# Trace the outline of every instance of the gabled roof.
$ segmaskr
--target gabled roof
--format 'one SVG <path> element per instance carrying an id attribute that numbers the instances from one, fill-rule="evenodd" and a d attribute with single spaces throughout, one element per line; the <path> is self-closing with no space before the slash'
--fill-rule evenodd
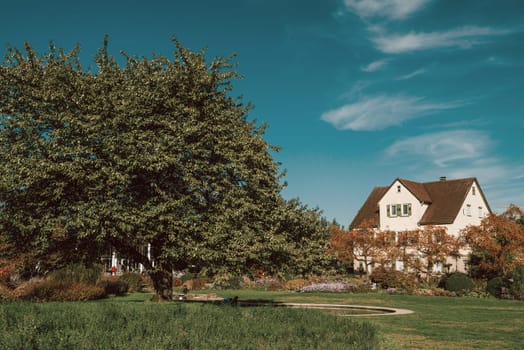
<path id="1" fill-rule="evenodd" d="M 358 212 L 354 219 L 350 225 L 350 230 L 362 224 L 366 220 L 372 220 L 374 227 L 378 227 L 379 221 L 379 214 L 378 201 L 382 198 L 389 188 L 390 187 L 375 187 L 370 194 L 364 204 Z"/>
<path id="2" fill-rule="evenodd" d="M 491 212 L 489 205 L 480 187 L 476 178 L 465 178 L 454 180 L 443 180 L 432 182 L 421 183 L 403 179 L 397 179 L 388 187 L 375 187 L 372 192 L 351 223 L 350 229 L 357 227 L 365 221 L 371 219 L 378 228 L 379 220 L 378 203 L 389 189 L 398 181 L 405 187 L 421 202 L 429 205 L 419 223 L 420 225 L 430 225 L 449 224 L 453 223 L 461 208 L 472 185 L 475 184 L 478 192 L 482 197 L 487 206 L 488 212 Z"/>
<path id="3" fill-rule="evenodd" d="M 472 185 L 475 184 L 478 192 L 483 197 L 484 201 L 488 207 L 488 211 L 491 212 L 489 205 L 476 179 L 477 178 L 466 178 L 464 179 L 439 181 L 424 183 L 424 186 L 432 199 L 432 203 L 427 209 L 419 223 L 424 225 L 439 224 L 449 224 L 453 223 L 461 208 Z"/>
<path id="4" fill-rule="evenodd" d="M 431 203 L 431 198 L 426 189 L 423 183 L 421 183 L 399 178 L 400 179 L 396 179 L 393 183 L 395 183 L 397 180 L 413 194 L 419 201 L 427 204 Z"/>

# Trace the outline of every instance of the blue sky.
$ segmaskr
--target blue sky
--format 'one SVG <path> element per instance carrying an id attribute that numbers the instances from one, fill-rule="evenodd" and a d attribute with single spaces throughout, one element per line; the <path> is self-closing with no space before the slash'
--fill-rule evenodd
<path id="1" fill-rule="evenodd" d="M 173 49 L 170 39 L 174 34 L 184 46 L 197 50 L 207 46 L 209 58 L 237 53 L 238 70 L 245 78 L 234 82 L 234 94 L 256 105 L 250 117 L 269 124 L 266 139 L 283 150 L 274 157 L 287 168 L 285 198 L 298 197 L 311 207 L 320 207 L 326 217 L 347 226 L 374 186 L 388 185 L 397 177 L 420 181 L 433 181 L 444 175 L 450 178 L 477 177 L 492 208 L 499 212 L 512 202 L 524 208 L 524 80 L 524 0 L 314 0 L 128 1 L 24 1 L 2 3 L 0 45 L 22 47 L 25 40 L 42 53 L 52 40 L 59 46 L 69 50 L 78 42 L 82 48 L 81 59 L 84 66 L 92 65 L 93 53 L 101 46 L 104 34 L 109 34 L 110 49 L 116 56 L 120 50 L 141 56 L 150 56 L 154 52 L 169 56 Z"/>

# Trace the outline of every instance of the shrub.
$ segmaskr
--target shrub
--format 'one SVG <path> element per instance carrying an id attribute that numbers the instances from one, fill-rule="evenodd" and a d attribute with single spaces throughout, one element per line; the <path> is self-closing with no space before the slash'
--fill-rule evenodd
<path id="1" fill-rule="evenodd" d="M 183 274 L 180 278 L 183 282 L 186 282 L 196 277 L 196 275 L 192 273 L 187 273 Z"/>
<path id="2" fill-rule="evenodd" d="M 145 282 L 141 275 L 137 273 L 128 272 L 123 274 L 119 276 L 118 280 L 127 283 L 129 292 L 141 292 L 145 284 Z"/>
<path id="3" fill-rule="evenodd" d="M 129 288 L 128 284 L 126 282 L 116 279 L 107 279 L 97 282 L 97 286 L 102 288 L 104 291 L 106 295 L 111 295 L 122 296 L 126 294 L 128 292 Z"/>
<path id="4" fill-rule="evenodd" d="M 512 273 L 512 279 L 513 281 L 510 288 L 511 293 L 514 298 L 520 300 L 524 300 L 524 265 L 520 265 L 516 267 Z"/>
<path id="5" fill-rule="evenodd" d="M 472 290 L 474 286 L 472 281 L 466 274 L 457 272 L 452 274 L 446 279 L 445 284 L 445 288 L 447 291 L 454 292 L 460 295 L 467 292 Z"/>
<path id="6" fill-rule="evenodd" d="M 214 286 L 219 289 L 238 289 L 242 286 L 243 281 L 242 277 L 238 275 L 230 273 L 220 273 L 214 277 Z"/>
<path id="7" fill-rule="evenodd" d="M 298 290 L 303 287 L 308 283 L 305 279 L 293 279 L 288 281 L 287 281 L 282 284 L 282 287 L 287 290 Z"/>
<path id="8" fill-rule="evenodd" d="M 383 267 L 383 265 L 374 269 L 373 270 L 370 276 L 371 281 L 380 285 L 383 289 L 393 288 L 402 289 L 410 292 L 415 289 L 416 283 L 416 277 L 414 274 Z"/>
<path id="9" fill-rule="evenodd" d="M 33 280 L 23 284 L 12 293 L 12 300 L 22 300 L 42 302 L 53 301 L 81 301 L 101 299 L 106 296 L 102 288 L 92 285 L 81 283 L 70 283 L 52 280 Z"/>
<path id="10" fill-rule="evenodd" d="M 358 289 L 357 285 L 353 283 L 343 282 L 327 282 L 323 283 L 317 283 L 302 287 L 299 291 L 303 293 L 322 292 L 345 292 L 354 291 Z"/>
<path id="11" fill-rule="evenodd" d="M 195 278 L 185 282 L 184 285 L 186 285 L 188 289 L 194 290 L 205 289 L 207 284 L 210 282 L 209 279 L 205 278 Z"/>
<path id="12" fill-rule="evenodd" d="M 496 277 L 488 281 L 486 289 L 488 293 L 496 297 L 496 298 L 500 298 L 504 297 L 505 291 L 508 287 L 508 282 L 505 278 L 501 277 Z"/>
<path id="13" fill-rule="evenodd" d="M 270 291 L 281 290 L 282 286 L 278 277 L 269 276 L 266 276 L 255 279 L 255 287 Z"/>
<path id="14" fill-rule="evenodd" d="M 58 270 L 52 271 L 48 276 L 48 278 L 56 281 L 68 283 L 77 283 L 90 284 L 94 285 L 100 277 L 102 272 L 102 266 L 97 265 L 88 267 L 82 264 L 78 263 L 76 264 L 72 264 Z"/>
<path id="15" fill-rule="evenodd" d="M 7 287 L 0 283 L 0 302 L 3 301 L 9 301 L 13 300 L 13 290 Z"/>
<path id="16" fill-rule="evenodd" d="M 177 277 L 174 277 L 173 280 L 173 286 L 175 287 L 179 287 L 183 285 L 185 283 L 182 281 L 183 280 Z"/>

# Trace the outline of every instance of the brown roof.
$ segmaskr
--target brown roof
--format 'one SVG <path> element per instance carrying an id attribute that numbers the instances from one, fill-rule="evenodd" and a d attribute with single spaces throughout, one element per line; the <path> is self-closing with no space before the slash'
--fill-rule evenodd
<path id="1" fill-rule="evenodd" d="M 390 187 L 375 187 L 359 211 L 350 225 L 350 229 L 356 228 L 360 225 L 366 220 L 373 220 L 374 227 L 378 227 L 379 221 L 378 201 L 381 199 L 389 188 Z"/>
<path id="2" fill-rule="evenodd" d="M 423 183 L 416 182 L 404 179 L 398 179 L 398 181 L 402 183 L 414 196 L 422 202 L 426 203 L 428 204 L 432 202 L 431 197 L 427 191 Z"/>
<path id="3" fill-rule="evenodd" d="M 365 219 L 372 219 L 378 227 L 379 222 L 378 203 L 382 197 L 397 180 L 403 184 L 417 199 L 429 205 L 419 223 L 425 225 L 452 224 L 457 216 L 472 185 L 475 184 L 478 192 L 483 198 L 489 212 L 491 212 L 487 201 L 475 177 L 453 180 L 443 180 L 432 182 L 421 183 L 403 179 L 397 179 L 388 187 L 376 187 L 372 192 L 360 210 L 351 224 L 349 228 L 354 228 L 361 224 Z"/>

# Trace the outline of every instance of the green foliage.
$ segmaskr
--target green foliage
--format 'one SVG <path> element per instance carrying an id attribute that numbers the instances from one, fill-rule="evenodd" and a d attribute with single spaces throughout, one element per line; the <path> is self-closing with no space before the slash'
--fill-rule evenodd
<path id="1" fill-rule="evenodd" d="M 103 267 L 99 265 L 88 267 L 82 264 L 78 263 L 77 264 L 73 264 L 52 272 L 48 276 L 48 278 L 56 281 L 68 283 L 79 283 L 90 284 L 94 285 L 98 280 L 101 276 Z"/>
<path id="2" fill-rule="evenodd" d="M 312 210 L 297 199 L 283 201 L 277 215 L 274 242 L 278 242 L 275 249 L 271 250 L 267 260 L 260 266 L 262 270 L 270 274 L 307 277 L 309 275 L 320 275 L 328 273 L 332 266 L 333 258 L 327 253 L 329 246 L 329 223 L 321 215 L 321 211 L 317 208 Z"/>
<path id="3" fill-rule="evenodd" d="M 143 288 L 146 283 L 141 275 L 137 273 L 132 273 L 128 272 L 123 274 L 117 279 L 127 284 L 128 288 L 128 292 L 141 292 Z"/>
<path id="4" fill-rule="evenodd" d="M 506 278 L 502 277 L 498 277 L 492 278 L 492 279 L 488 281 L 486 289 L 488 293 L 496 297 L 496 298 L 500 298 L 504 297 L 504 290 L 508 288 L 509 287 L 509 283 Z"/>
<path id="5" fill-rule="evenodd" d="M 318 227 L 318 212 L 299 208 L 296 203 L 283 210 L 279 166 L 270 153 L 279 150 L 263 140 L 264 128 L 247 119 L 251 107 L 232 97 L 232 79 L 238 78 L 230 58 L 219 57 L 207 63 L 204 52 L 191 52 L 174 39 L 175 50 L 171 60 L 162 56 L 140 59 L 124 54 L 125 66 L 119 66 L 115 58 L 108 55 L 107 38 L 95 58 L 96 70 L 85 70 L 78 60 L 79 46 L 68 52 L 51 45 L 48 53 L 39 56 L 28 43 L 24 51 L 10 48 L 0 69 L 0 176 L 0 231 L 19 253 L 30 253 L 45 272 L 72 262 L 88 262 L 97 257 L 104 246 L 111 245 L 129 258 L 145 266 L 161 298 L 169 298 L 171 271 L 198 265 L 212 275 L 226 271 L 241 272 L 256 266 L 275 268 L 279 265 L 294 266 L 288 259 L 299 259 L 297 266 L 298 273 L 319 267 L 318 254 L 322 249 Z M 302 219 L 313 225 L 313 231 L 286 224 L 301 223 Z M 294 211 L 298 216 L 282 223 L 282 217 Z M 151 260 L 142 248 L 151 243 Z"/>
<path id="6" fill-rule="evenodd" d="M 474 286 L 472 280 L 465 274 L 456 272 L 452 274 L 446 279 L 445 284 L 445 289 L 452 292 L 461 293 L 459 294 L 465 293 L 473 289 Z"/>
<path id="7" fill-rule="evenodd" d="M 223 274 L 215 276 L 213 280 L 213 282 L 214 288 L 221 289 L 240 289 L 243 283 L 243 281 L 242 276 L 237 275 L 235 274 L 227 273 L 223 273 Z"/>
<path id="8" fill-rule="evenodd" d="M 510 291 L 513 297 L 516 299 L 520 300 L 524 300 L 524 265 L 520 265 L 516 267 L 512 273 L 512 280 L 513 280 L 510 287 Z"/>
<path id="9" fill-rule="evenodd" d="M 104 301 L 94 303 L 42 304 L 17 303 L 0 305 L 0 348 L 5 349 L 148 349 L 364 349 L 379 349 L 377 330 L 367 322 L 324 314 L 315 310 L 298 310 L 275 308 L 241 308 L 185 303 L 155 305 L 150 303 L 132 303 Z"/>

